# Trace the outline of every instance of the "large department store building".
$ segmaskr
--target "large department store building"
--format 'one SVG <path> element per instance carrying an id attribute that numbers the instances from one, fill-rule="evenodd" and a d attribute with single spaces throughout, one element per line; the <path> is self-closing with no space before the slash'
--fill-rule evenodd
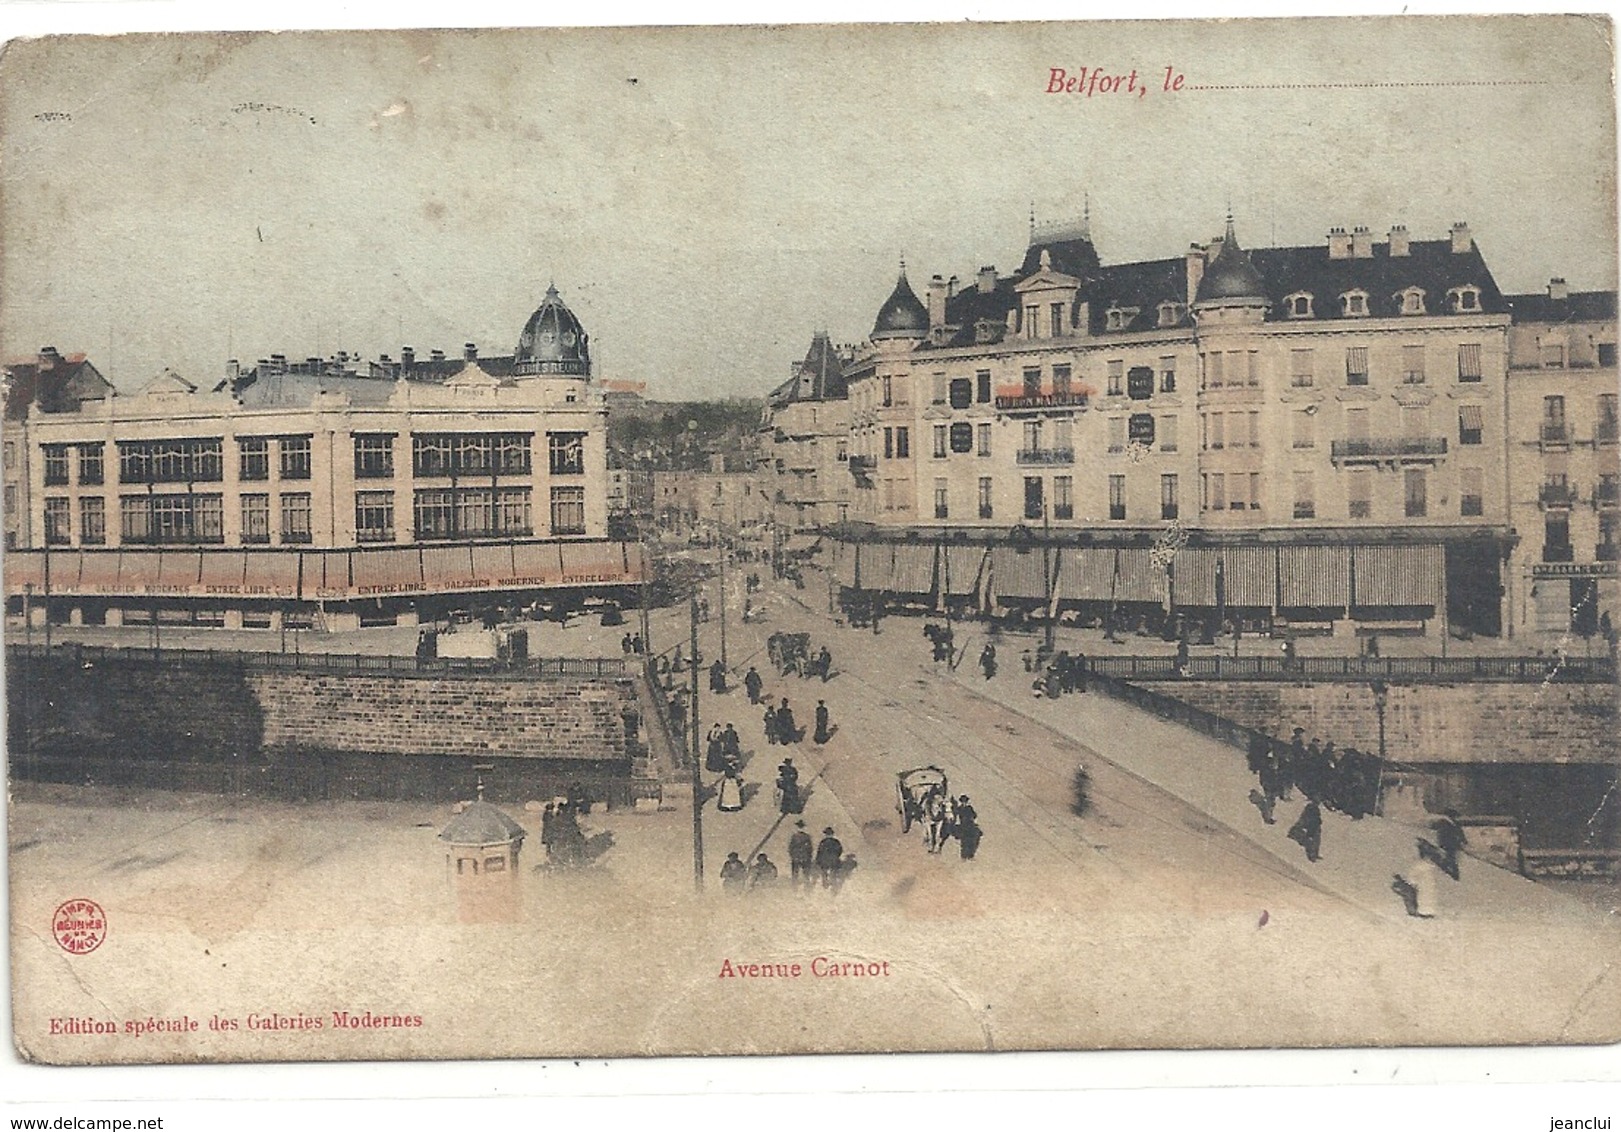
<path id="1" fill-rule="evenodd" d="M 851 537 L 838 565 L 844 585 L 935 601 L 1035 606 L 1154 621 L 1174 612 L 1209 621 L 1296 621 L 1334 631 L 1504 632 L 1524 598 L 1508 562 L 1519 542 L 1510 518 L 1509 447 L 1510 308 L 1464 223 L 1437 240 L 1414 240 L 1399 226 L 1377 242 L 1367 228 L 1333 229 L 1321 245 L 1245 250 L 1230 219 L 1224 235 L 1171 259 L 1104 265 L 1084 223 L 1033 228 L 1022 264 L 1009 276 L 985 266 L 967 282 L 934 276 L 918 296 L 904 271 L 844 377 L 848 386 Z"/>
<path id="2" fill-rule="evenodd" d="M 168 371 L 131 397 L 78 375 L 73 388 L 31 388 L 25 404 L 8 407 L 6 450 L 26 471 L 26 546 L 7 553 L 4 579 L 9 609 L 32 619 L 114 624 L 158 620 L 254 627 L 410 623 L 457 608 L 579 600 L 637 584 L 645 573 L 639 546 L 607 540 L 606 409 L 591 380 L 588 336 L 553 288 L 525 326 L 513 355 L 481 358 L 471 344 L 460 357 L 403 355 L 364 364 L 345 355 L 293 363 L 278 355 L 247 369 L 231 362 L 225 380 L 205 390 Z"/>

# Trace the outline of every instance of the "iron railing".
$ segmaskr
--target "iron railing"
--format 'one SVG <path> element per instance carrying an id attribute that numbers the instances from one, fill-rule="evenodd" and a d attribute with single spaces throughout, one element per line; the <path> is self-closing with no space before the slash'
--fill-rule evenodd
<path id="1" fill-rule="evenodd" d="M 227 668 L 262 670 L 294 670 L 341 674 L 408 673 L 486 673 L 547 678 L 628 678 L 636 673 L 635 662 L 618 657 L 602 658 L 531 657 L 510 659 L 441 657 L 420 659 L 412 656 L 177 648 L 150 648 L 90 645 L 70 642 L 54 644 L 48 649 L 42 644 L 7 644 L 7 663 L 54 658 L 70 660 L 82 666 L 109 663 L 170 667 Z"/>

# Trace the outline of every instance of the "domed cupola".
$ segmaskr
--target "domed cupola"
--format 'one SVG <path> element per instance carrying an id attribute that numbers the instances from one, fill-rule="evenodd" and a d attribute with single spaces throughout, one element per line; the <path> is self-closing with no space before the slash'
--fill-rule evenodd
<path id="1" fill-rule="evenodd" d="M 929 318 L 927 310 L 912 290 L 907 280 L 903 263 L 895 289 L 879 310 L 871 337 L 873 341 L 892 339 L 926 338 L 929 332 Z"/>
<path id="2" fill-rule="evenodd" d="M 549 286 L 543 301 L 530 317 L 523 330 L 514 356 L 514 373 L 520 375 L 546 374 L 590 377 L 588 337 L 579 321 L 560 298 L 555 286 Z"/>
<path id="3" fill-rule="evenodd" d="M 1197 289 L 1196 305 L 1248 306 L 1267 303 L 1264 281 L 1248 254 L 1236 240 L 1233 218 L 1229 214 L 1224 239 L 1218 252 L 1205 271 Z"/>

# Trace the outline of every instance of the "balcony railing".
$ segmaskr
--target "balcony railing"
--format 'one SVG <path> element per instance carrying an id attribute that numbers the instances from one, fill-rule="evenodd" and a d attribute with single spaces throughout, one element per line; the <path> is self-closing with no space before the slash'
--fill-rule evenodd
<path id="1" fill-rule="evenodd" d="M 1017 463 L 1021 465 L 1065 465 L 1074 463 L 1074 448 L 1035 448 L 1019 450 L 1016 455 Z"/>
<path id="2" fill-rule="evenodd" d="M 1335 440 L 1331 444 L 1331 457 L 1335 462 L 1389 459 L 1433 459 L 1446 455 L 1448 439 L 1441 437 L 1399 437 Z"/>
<path id="3" fill-rule="evenodd" d="M 1542 484 L 1538 497 L 1539 505 L 1545 508 L 1570 508 L 1577 500 L 1578 496 L 1576 490 L 1568 484 L 1560 483 Z"/>
<path id="4" fill-rule="evenodd" d="M 848 458 L 847 465 L 852 474 L 867 474 L 875 470 L 877 463 L 876 457 L 869 455 L 852 455 Z"/>

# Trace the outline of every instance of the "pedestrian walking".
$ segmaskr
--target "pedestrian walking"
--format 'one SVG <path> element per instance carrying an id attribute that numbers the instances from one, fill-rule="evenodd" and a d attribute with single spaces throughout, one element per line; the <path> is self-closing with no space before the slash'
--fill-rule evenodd
<path id="1" fill-rule="evenodd" d="M 816 664 L 821 680 L 825 684 L 830 678 L 832 660 L 830 650 L 824 645 L 819 652 Z"/>
<path id="2" fill-rule="evenodd" d="M 959 798 L 956 805 L 954 825 L 960 848 L 961 860 L 969 860 L 974 858 L 983 833 L 977 822 L 977 812 L 970 803 L 969 797 L 965 795 Z"/>
<path id="3" fill-rule="evenodd" d="M 719 783 L 717 797 L 717 808 L 720 812 L 731 813 L 741 811 L 744 805 L 743 796 L 743 784 L 735 766 L 729 766 Z"/>
<path id="4" fill-rule="evenodd" d="M 758 705 L 763 687 L 763 680 L 754 666 L 750 666 L 744 680 L 745 689 L 751 705 Z"/>
<path id="5" fill-rule="evenodd" d="M 1178 677 L 1187 677 L 1189 673 L 1190 651 L 1187 639 L 1183 637 L 1177 640 L 1175 659 L 1175 669 Z"/>
<path id="6" fill-rule="evenodd" d="M 728 722 L 721 736 L 721 743 L 724 762 L 741 765 L 742 753 L 740 737 L 732 723 Z"/>
<path id="7" fill-rule="evenodd" d="M 815 851 L 813 841 L 806 829 L 806 822 L 801 819 L 796 822 L 796 830 L 789 839 L 788 848 L 791 871 L 791 884 L 796 889 L 802 885 L 809 887 L 813 882 L 812 868 Z"/>
<path id="8" fill-rule="evenodd" d="M 777 710 L 775 706 L 768 703 L 765 708 L 763 720 L 764 730 L 768 743 L 775 745 L 779 740 L 779 734 L 777 718 Z"/>
<path id="9" fill-rule="evenodd" d="M 776 724 L 778 732 L 778 742 L 787 745 L 799 742 L 803 737 L 803 732 L 798 729 L 788 699 L 783 697 L 776 713 Z"/>
<path id="10" fill-rule="evenodd" d="M 1449 808 L 1442 817 L 1431 823 L 1437 838 L 1437 846 L 1440 853 L 1439 868 L 1455 881 L 1460 879 L 1458 855 L 1467 843 L 1467 839 L 1459 822 L 1457 810 Z"/>
<path id="11" fill-rule="evenodd" d="M 813 736 L 813 740 L 816 745 L 824 745 L 829 741 L 831 734 L 829 726 L 829 712 L 824 701 L 818 700 L 814 718 L 815 722 L 815 728 Z"/>
<path id="12" fill-rule="evenodd" d="M 719 723 L 713 725 L 706 741 L 705 770 L 712 773 L 718 773 L 724 770 L 725 764 L 725 753 L 723 737 L 724 733 Z"/>
<path id="13" fill-rule="evenodd" d="M 1073 682 L 1075 690 L 1079 693 L 1084 694 L 1088 692 L 1088 670 L 1089 662 L 1084 653 L 1077 652 L 1072 661 L 1074 676 Z"/>
<path id="14" fill-rule="evenodd" d="M 826 827 L 822 838 L 816 849 L 814 861 L 820 874 L 822 886 L 827 889 L 833 887 L 836 875 L 843 861 L 844 851 L 842 844 L 837 838 L 832 827 Z"/>
<path id="15" fill-rule="evenodd" d="M 994 645 L 986 643 L 980 655 L 979 664 L 987 681 L 991 680 L 995 675 L 997 667 L 996 662 L 996 651 Z"/>
<path id="16" fill-rule="evenodd" d="M 733 895 L 739 895 L 743 892 L 748 874 L 748 867 L 741 860 L 738 852 L 734 851 L 729 853 L 720 870 L 720 875 L 723 891 Z"/>
<path id="17" fill-rule="evenodd" d="M 709 674 L 709 684 L 711 693 L 718 694 L 724 694 L 729 691 L 725 666 L 718 658 L 711 666 Z"/>
<path id="18" fill-rule="evenodd" d="M 1319 859 L 1320 851 L 1322 818 L 1320 807 L 1316 801 L 1308 801 L 1297 820 L 1288 831 L 1288 836 L 1303 847 L 1308 861 L 1315 862 Z"/>

